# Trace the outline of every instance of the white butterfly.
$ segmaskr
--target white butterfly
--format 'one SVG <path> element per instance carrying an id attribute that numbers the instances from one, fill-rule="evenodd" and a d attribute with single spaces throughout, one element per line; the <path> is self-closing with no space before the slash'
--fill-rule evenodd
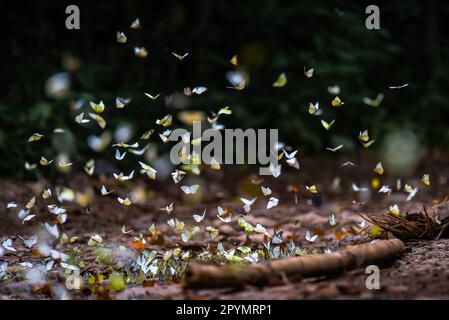
<path id="1" fill-rule="evenodd" d="M 117 109 L 121 109 L 128 105 L 131 101 L 131 99 L 129 98 L 125 98 L 117 97 L 116 100 L 116 107 Z"/>
<path id="2" fill-rule="evenodd" d="M 310 242 L 314 242 L 317 239 L 318 235 L 314 235 L 312 236 L 311 232 L 308 230 L 307 230 L 305 235 L 305 239 Z"/>
<path id="3" fill-rule="evenodd" d="M 161 95 L 161 93 L 154 95 L 154 96 L 149 93 L 144 93 L 145 95 L 154 101 L 155 100 Z"/>
<path id="4" fill-rule="evenodd" d="M 90 120 L 88 119 L 84 119 L 84 112 L 81 113 L 75 117 L 75 121 L 79 124 L 82 124 L 90 122 Z"/>
<path id="5" fill-rule="evenodd" d="M 278 233 L 275 232 L 273 236 L 272 235 L 271 243 L 274 244 L 279 244 L 283 243 L 283 238 L 282 240 L 283 235 L 283 231 L 281 231 Z"/>
<path id="6" fill-rule="evenodd" d="M 149 144 L 145 145 L 142 149 L 129 149 L 128 151 L 133 154 L 140 156 L 144 154 L 147 149 L 148 149 L 150 145 Z"/>
<path id="7" fill-rule="evenodd" d="M 335 215 L 332 213 L 331 215 L 330 213 L 328 220 L 329 220 L 329 224 L 332 226 L 335 226 L 337 223 Z"/>
<path id="8" fill-rule="evenodd" d="M 391 189 L 389 186 L 383 185 L 378 192 L 379 193 L 389 193 L 387 194 L 391 193 L 392 190 Z"/>
<path id="9" fill-rule="evenodd" d="M 134 170 L 127 176 L 122 173 L 124 172 L 120 172 L 117 176 L 117 174 L 113 173 L 113 177 L 114 176 L 116 180 L 122 181 L 126 181 L 132 179 L 134 174 Z"/>
<path id="10" fill-rule="evenodd" d="M 126 151 L 121 154 L 120 153 L 119 149 L 116 149 L 115 158 L 118 160 L 123 160 L 126 154 Z"/>
<path id="11" fill-rule="evenodd" d="M 181 186 L 181 190 L 186 194 L 195 194 L 197 191 L 199 187 L 199 186 L 197 183 L 196 185 L 186 186 L 188 185 Z"/>
<path id="12" fill-rule="evenodd" d="M 47 223 L 45 223 L 45 227 L 46 229 L 50 234 L 51 235 L 55 237 L 55 238 L 59 238 L 59 232 L 58 227 L 59 226 L 55 225 L 52 226 Z"/>
<path id="13" fill-rule="evenodd" d="M 281 174 L 281 169 L 282 165 L 278 164 L 276 164 L 270 163 L 269 170 L 275 178 L 279 177 Z"/>
<path id="14" fill-rule="evenodd" d="M 343 145 L 339 145 L 339 146 L 333 148 L 329 147 L 326 147 L 326 150 L 333 152 L 335 152 L 339 150 L 343 147 Z"/>
<path id="15" fill-rule="evenodd" d="M 175 170 L 175 171 L 171 173 L 173 179 L 175 183 L 176 183 L 180 182 L 186 173 L 185 171 L 179 170 Z"/>
<path id="16" fill-rule="evenodd" d="M 2 247 L 7 250 L 9 251 L 16 252 L 18 251 L 13 247 L 12 239 L 11 241 L 11 239 L 7 239 L 2 242 Z"/>
<path id="17" fill-rule="evenodd" d="M 267 187 L 261 186 L 261 189 L 264 196 L 266 196 L 271 195 L 272 191 L 269 187 Z"/>
<path id="18" fill-rule="evenodd" d="M 19 236 L 23 241 L 26 247 L 30 248 L 34 246 L 37 242 L 38 238 L 37 235 L 33 235 L 33 236 L 27 239 L 20 236 Z"/>
<path id="19" fill-rule="evenodd" d="M 347 161 L 345 162 L 339 166 L 341 167 L 352 166 L 356 166 L 356 164 L 354 164 L 354 163 L 350 161 Z"/>
<path id="20" fill-rule="evenodd" d="M 290 154 L 284 149 L 283 148 L 283 152 L 287 159 L 293 159 L 296 155 L 298 151 L 299 150 L 296 150 L 290 153 Z"/>
<path id="21" fill-rule="evenodd" d="M 390 86 L 389 89 L 400 89 L 408 86 L 410 84 L 406 83 L 405 84 L 396 86 Z"/>
<path id="22" fill-rule="evenodd" d="M 222 221 L 226 223 L 227 223 L 231 222 L 232 218 L 232 213 L 228 210 L 224 210 L 219 206 L 217 210 L 218 210 L 218 212 L 217 217 Z"/>
<path id="23" fill-rule="evenodd" d="M 127 226 L 123 225 L 121 230 L 123 234 L 128 234 L 134 231 L 135 230 L 131 229 L 127 231 L 126 232 L 126 227 Z"/>
<path id="24" fill-rule="evenodd" d="M 170 140 L 170 136 L 172 132 L 172 130 L 168 129 L 163 132 L 164 133 L 159 134 L 159 136 L 164 143 L 166 143 Z"/>
<path id="25" fill-rule="evenodd" d="M 406 201 L 410 201 L 415 196 L 418 191 L 418 187 L 416 187 L 410 191 L 408 196 L 407 197 Z"/>
<path id="26" fill-rule="evenodd" d="M 14 202 L 10 202 L 7 204 L 7 208 L 16 208 L 17 206 L 18 205 Z"/>
<path id="27" fill-rule="evenodd" d="M 330 86 L 327 88 L 329 93 L 333 95 L 339 95 L 341 91 L 339 86 L 337 85 L 332 85 L 334 86 Z"/>
<path id="28" fill-rule="evenodd" d="M 200 95 L 205 92 L 207 91 L 207 87 L 201 86 L 197 86 L 199 87 L 195 87 L 192 89 L 192 93 Z"/>
<path id="29" fill-rule="evenodd" d="M 35 164 L 31 164 L 25 161 L 24 166 L 27 171 L 35 170 L 34 169 L 38 166 Z"/>
<path id="30" fill-rule="evenodd" d="M 27 215 L 23 218 L 22 223 L 23 225 L 24 223 L 29 221 L 35 217 L 35 215 L 34 215 L 31 214 Z"/>
<path id="31" fill-rule="evenodd" d="M 103 195 L 107 195 L 113 192 L 114 192 L 114 190 L 108 191 L 104 185 L 102 185 L 101 190 L 101 194 Z"/>
<path id="32" fill-rule="evenodd" d="M 270 197 L 268 202 L 267 205 L 267 209 L 270 209 L 278 205 L 279 199 L 278 199 L 274 197 Z"/>
<path id="33" fill-rule="evenodd" d="M 251 209 L 252 204 L 254 204 L 254 203 L 257 198 L 257 197 L 254 198 L 250 200 L 245 198 L 240 198 L 241 200 L 244 204 L 243 209 L 247 212 L 249 212 Z"/>
<path id="34" fill-rule="evenodd" d="M 359 187 L 354 183 L 352 183 L 352 189 L 354 192 L 367 191 L 368 191 L 368 188 L 364 187 Z"/>
<path id="35" fill-rule="evenodd" d="M 174 207 L 174 203 L 172 201 L 170 204 L 164 207 L 160 208 L 161 212 L 162 211 L 168 212 L 166 213 L 169 214 L 173 211 Z"/>
<path id="36" fill-rule="evenodd" d="M 202 221 L 204 219 L 206 212 L 206 210 L 204 210 L 203 215 L 196 215 L 194 214 L 193 216 L 194 220 L 198 223 Z"/>

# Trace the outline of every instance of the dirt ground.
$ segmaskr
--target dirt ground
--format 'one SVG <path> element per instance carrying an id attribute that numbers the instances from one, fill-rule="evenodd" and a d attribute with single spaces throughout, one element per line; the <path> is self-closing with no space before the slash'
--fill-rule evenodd
<path id="1" fill-rule="evenodd" d="M 62 246 L 55 243 L 55 247 L 63 251 L 78 245 L 85 248 L 81 256 L 86 263 L 85 270 L 106 273 L 105 267 L 99 264 L 86 245 L 92 234 L 100 234 L 106 247 L 126 246 L 129 252 L 123 259 L 136 259 L 138 254 L 132 245 L 134 237 L 146 232 L 154 222 L 165 238 L 163 243 L 146 244 L 151 249 L 181 248 L 199 252 L 211 241 L 203 232 L 184 245 L 178 235 L 167 226 L 166 220 L 171 217 L 159 209 L 174 200 L 175 208 L 171 216 L 184 221 L 189 226 L 193 225 L 192 214 L 209 209 L 203 224 L 217 227 L 221 233 L 214 243 L 221 241 L 227 249 L 243 244 L 253 248 L 261 248 L 264 237 L 258 234 L 249 235 L 235 226 L 242 205 L 238 197 L 257 195 L 258 199 L 245 219 L 249 222 L 263 224 L 271 235 L 274 230 L 284 230 L 283 237 L 311 250 L 316 249 L 319 253 L 326 248 L 335 251 L 349 244 L 369 241 L 357 233 L 363 220 L 358 213 L 376 215 L 388 211 L 389 204 L 398 203 L 402 212 L 416 212 L 447 195 L 447 158 L 434 157 L 418 165 L 414 175 L 402 181 L 414 185 L 420 185 L 419 180 L 423 173 L 430 173 L 432 178 L 431 187 L 422 186 L 413 201 L 406 202 L 404 192 L 394 192 L 389 196 L 379 194 L 375 191 L 362 195 L 351 190 L 351 183 L 368 185 L 373 176 L 372 169 L 377 161 L 365 160 L 356 167 L 339 167 L 347 159 L 343 158 L 329 162 L 323 159 L 304 159 L 300 171 L 288 170 L 278 179 L 264 178 L 263 182 L 257 181 L 252 170 L 242 169 L 208 172 L 200 178 L 191 178 L 206 191 L 192 199 L 185 196 L 174 183 L 152 182 L 137 178 L 131 185 L 133 190 L 140 189 L 148 196 L 140 203 L 125 207 L 118 203 L 115 195 L 101 196 L 98 191 L 103 183 L 118 191 L 130 190 L 130 184 L 119 184 L 105 174 L 92 178 L 79 174 L 44 182 L 52 187 L 65 186 L 78 190 L 85 190 L 91 186 L 97 195 L 92 198 L 88 214 L 76 204 L 65 204 L 69 217 L 61 229 L 69 235 L 78 237 L 74 243 Z M 380 270 L 380 290 L 368 290 L 365 286 L 366 275 L 364 269 L 354 270 L 339 276 L 304 279 L 299 282 L 287 279 L 282 284 L 264 288 L 246 287 L 242 290 L 182 290 L 179 278 L 172 281 L 153 281 L 137 285 L 129 284 L 124 291 L 105 295 L 91 290 L 69 291 L 65 289 L 61 268 L 57 265 L 50 271 L 46 282 L 37 284 L 16 275 L 0 282 L 0 299 L 56 299 L 60 298 L 87 299 L 107 298 L 120 299 L 429 299 L 449 299 L 449 239 L 435 241 L 416 241 L 406 243 L 407 250 L 401 258 Z M 0 184 L 0 241 L 10 238 L 17 252 L 6 251 L 0 257 L 0 264 L 7 261 L 10 274 L 18 274 L 26 268 L 18 264 L 22 262 L 39 262 L 41 258 L 24 246 L 18 236 L 26 237 L 38 233 L 44 222 L 52 220 L 44 201 L 37 201 L 33 223 L 21 224 L 13 212 L 5 207 L 8 202 L 26 203 L 39 187 L 36 183 L 2 180 Z M 266 210 L 266 202 L 257 183 L 269 185 L 280 201 L 277 207 Z M 287 191 L 287 185 L 304 186 L 313 182 L 320 191 L 318 196 L 301 191 L 296 202 L 293 194 Z M 226 224 L 216 218 L 217 205 L 231 209 L 234 213 L 232 223 Z M 312 244 L 304 239 L 306 229 L 320 236 Z M 397 178 L 382 176 L 381 183 L 394 186 Z M 335 213 L 338 224 L 332 228 L 328 222 L 329 212 Z M 126 234 L 121 231 L 123 226 L 132 231 Z M 341 178 L 337 184 L 335 177 Z"/>

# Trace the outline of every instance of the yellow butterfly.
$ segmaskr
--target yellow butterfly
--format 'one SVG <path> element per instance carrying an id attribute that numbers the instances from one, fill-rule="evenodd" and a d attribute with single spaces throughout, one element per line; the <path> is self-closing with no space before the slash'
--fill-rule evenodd
<path id="1" fill-rule="evenodd" d="M 34 133 L 28 140 L 28 142 L 38 141 L 42 139 L 41 138 L 45 137 L 44 136 L 44 135 L 38 133 Z"/>
<path id="2" fill-rule="evenodd" d="M 243 80 L 238 83 L 232 83 L 233 86 L 229 86 L 225 87 L 228 88 L 240 91 L 244 89 L 245 89 L 245 88 L 247 84 L 246 80 Z"/>
<path id="3" fill-rule="evenodd" d="M 421 181 L 424 185 L 429 186 L 430 184 L 430 178 L 429 174 L 424 174 L 421 180 Z"/>
<path id="4" fill-rule="evenodd" d="M 94 174 L 95 166 L 95 161 L 94 159 L 90 159 L 89 162 L 88 160 L 84 166 L 84 171 L 90 176 Z"/>
<path id="5" fill-rule="evenodd" d="M 132 23 L 130 27 L 132 29 L 139 29 L 141 28 L 140 19 L 138 18 L 136 18 Z"/>
<path id="6" fill-rule="evenodd" d="M 40 164 L 43 166 L 47 166 L 53 162 L 55 160 L 50 160 L 50 161 L 45 158 L 46 157 L 41 156 L 40 160 Z"/>
<path id="7" fill-rule="evenodd" d="M 307 70 L 306 69 L 304 66 L 304 73 L 307 78 L 311 78 L 313 76 L 314 72 L 314 68 L 311 68 Z"/>
<path id="8" fill-rule="evenodd" d="M 129 144 L 122 142 L 120 142 L 112 145 L 113 147 L 126 148 L 137 148 L 139 147 L 139 143 L 137 142 L 133 144 Z"/>
<path id="9" fill-rule="evenodd" d="M 90 104 L 91 108 L 95 111 L 94 112 L 98 113 L 102 113 L 104 111 L 105 107 L 105 106 L 103 102 L 104 101 L 100 101 L 98 104 L 91 101 Z"/>
<path id="10" fill-rule="evenodd" d="M 139 163 L 141 166 L 143 170 L 147 175 L 150 179 L 155 180 L 156 178 L 157 171 L 153 168 L 151 166 L 139 161 Z"/>
<path id="11" fill-rule="evenodd" d="M 321 120 L 322 127 L 323 126 L 326 130 L 330 130 L 330 129 L 335 122 L 335 119 L 333 120 L 329 123 L 325 122 L 327 121 Z"/>
<path id="12" fill-rule="evenodd" d="M 171 114 L 169 114 L 165 116 L 161 119 L 157 119 L 155 123 L 164 127 L 168 127 L 172 125 L 172 121 L 173 119 Z"/>
<path id="13" fill-rule="evenodd" d="M 335 96 L 331 103 L 333 105 L 331 106 L 337 107 L 341 106 L 345 103 L 338 97 L 340 96 Z"/>
<path id="14" fill-rule="evenodd" d="M 27 203 L 25 207 L 27 208 L 25 209 L 31 210 L 34 206 L 36 202 L 36 198 L 34 197 L 30 199 L 28 203 Z"/>
<path id="15" fill-rule="evenodd" d="M 219 163 L 213 158 L 212 157 L 210 164 L 211 168 L 215 170 L 220 170 L 221 167 Z"/>
<path id="16" fill-rule="evenodd" d="M 89 113 L 89 116 L 94 120 L 95 120 L 100 127 L 100 128 L 105 129 L 105 128 L 107 124 L 103 117 L 100 116 L 100 115 L 93 113 Z"/>
<path id="17" fill-rule="evenodd" d="M 283 71 L 278 77 L 274 83 L 271 85 L 274 87 L 284 87 L 287 83 L 287 78 L 285 73 Z"/>
<path id="18" fill-rule="evenodd" d="M 206 232 L 210 235 L 211 239 L 214 239 L 217 235 L 218 237 L 219 231 L 219 230 L 211 226 L 206 226 L 206 229 L 205 227 Z"/>
<path id="19" fill-rule="evenodd" d="M 384 169 L 381 162 L 377 163 L 377 164 L 374 170 L 374 172 L 375 172 L 380 175 L 382 175 L 384 173 Z"/>
<path id="20" fill-rule="evenodd" d="M 379 107 L 384 98 L 384 94 L 383 93 L 379 93 L 376 97 L 377 98 L 373 99 L 367 97 L 363 98 L 363 102 L 368 105 L 374 107 Z"/>
<path id="21" fill-rule="evenodd" d="M 117 42 L 123 44 L 127 42 L 127 38 L 125 34 L 124 33 L 124 32 L 117 31 L 117 36 L 116 34 Z"/>
<path id="22" fill-rule="evenodd" d="M 172 52 L 172 53 L 178 60 L 183 61 L 185 57 L 186 58 L 189 54 L 189 52 L 187 52 L 183 55 L 175 54 L 177 53 Z"/>
<path id="23" fill-rule="evenodd" d="M 160 208 L 161 211 L 165 211 L 167 214 L 171 214 L 171 213 L 174 209 L 174 203 L 172 202 L 164 207 Z"/>
<path id="24" fill-rule="evenodd" d="M 369 147 L 376 142 L 374 141 L 376 140 L 372 140 L 365 143 L 363 141 L 362 144 L 364 147 L 364 148 L 368 148 Z"/>
<path id="25" fill-rule="evenodd" d="M 123 199 L 119 197 L 117 199 L 119 203 L 125 206 L 128 206 L 132 204 L 131 200 L 128 198 Z"/>
<path id="26" fill-rule="evenodd" d="M 319 192 L 318 191 L 315 185 L 311 185 L 313 186 L 308 187 L 310 186 L 306 186 L 307 191 L 308 191 L 315 194 Z"/>
<path id="27" fill-rule="evenodd" d="M 230 106 L 225 106 L 227 107 L 222 108 L 218 111 L 218 115 L 223 114 L 229 115 L 232 114 L 232 110 L 228 107 Z"/>
<path id="28" fill-rule="evenodd" d="M 192 122 L 198 121 L 202 121 L 205 119 L 205 115 L 204 112 L 200 111 L 180 111 L 177 116 L 179 120 L 180 121 L 187 125 L 190 125 L 194 123 Z"/>
<path id="29" fill-rule="evenodd" d="M 154 129 L 151 129 L 143 133 L 140 139 L 145 140 L 151 139 L 150 138 L 153 133 L 154 133 Z"/>
<path id="30" fill-rule="evenodd" d="M 359 137 L 358 137 L 360 141 L 365 142 L 369 141 L 369 137 L 368 130 L 364 130 L 363 133 L 361 130 L 359 133 Z"/>
<path id="31" fill-rule="evenodd" d="M 314 104 L 310 102 L 309 105 L 309 106 L 308 110 L 309 114 L 316 114 L 319 110 L 319 103 L 317 102 Z"/>
<path id="32" fill-rule="evenodd" d="M 146 58 L 148 55 L 148 50 L 147 52 L 146 48 L 142 47 L 136 47 L 138 46 L 134 47 L 134 52 L 137 57 L 142 58 Z"/>
<path id="33" fill-rule="evenodd" d="M 389 210 L 392 215 L 398 216 L 400 215 L 400 211 L 398 205 L 396 204 L 391 206 L 390 206 Z"/>
<path id="34" fill-rule="evenodd" d="M 233 64 L 235 66 L 239 65 L 238 64 L 238 59 L 237 55 L 234 55 L 230 60 L 231 64 Z"/>

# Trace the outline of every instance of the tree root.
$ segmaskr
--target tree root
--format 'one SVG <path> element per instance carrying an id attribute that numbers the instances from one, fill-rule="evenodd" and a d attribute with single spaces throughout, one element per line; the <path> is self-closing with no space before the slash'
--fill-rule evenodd
<path id="1" fill-rule="evenodd" d="M 246 285 L 250 285 L 262 287 L 278 282 L 283 279 L 300 279 L 308 277 L 313 277 L 340 274 L 346 271 L 373 264 L 383 264 L 391 261 L 398 257 L 404 250 L 404 245 L 401 240 L 397 239 L 391 240 L 379 240 L 375 242 L 350 246 L 340 251 L 329 254 L 319 254 L 307 256 L 295 257 L 279 260 L 243 266 L 232 265 L 223 267 L 212 265 L 199 264 L 194 262 L 190 263 L 187 269 L 183 283 L 183 287 L 187 289 L 214 288 L 239 288 Z"/>

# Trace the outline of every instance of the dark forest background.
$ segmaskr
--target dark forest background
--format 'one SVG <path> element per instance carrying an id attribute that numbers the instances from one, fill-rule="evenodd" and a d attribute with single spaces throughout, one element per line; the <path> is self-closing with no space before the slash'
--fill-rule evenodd
<path id="1" fill-rule="evenodd" d="M 393 1 L 379 3 L 381 18 L 381 30 L 366 30 L 365 25 L 367 2 L 311 0 L 291 1 L 268 0 L 250 1 L 130 1 L 28 1 L 12 4 L 0 3 L 1 30 L 0 71 L 0 138 L 1 154 L 0 171 L 3 176 L 23 176 L 23 162 L 38 162 L 41 154 L 69 153 L 75 162 L 98 156 L 86 146 L 87 135 L 102 133 L 97 127 L 82 128 L 73 121 L 75 115 L 70 106 L 78 99 L 104 101 L 107 108 L 105 115 L 110 130 L 125 122 L 134 128 L 136 140 L 144 130 L 157 127 L 154 121 L 168 113 L 175 114 L 180 111 L 166 106 L 163 97 L 152 103 L 142 92 L 170 94 L 181 91 L 187 86 L 205 85 L 209 89 L 205 94 L 190 97 L 184 110 L 215 110 L 230 105 L 235 114 L 223 120 L 227 127 L 279 128 L 282 141 L 300 147 L 303 154 L 322 154 L 324 147 L 343 141 L 347 152 L 357 151 L 360 147 L 356 140 L 359 130 L 366 129 L 377 139 L 399 128 L 405 128 L 415 133 L 424 147 L 445 149 L 449 144 L 448 108 L 449 68 L 449 39 L 446 26 L 449 16 L 449 3 L 444 1 Z M 241 64 L 250 74 L 250 82 L 246 91 L 227 90 L 226 72 L 234 69 L 228 60 L 237 53 Z M 72 90 L 60 100 L 47 95 L 44 89 L 46 79 L 59 72 L 69 72 Z M 34 131 L 49 135 L 55 127 L 64 127 L 68 133 L 62 141 L 47 141 L 41 146 L 27 144 L 27 139 Z M 310 116 L 307 111 L 309 101 L 319 101 L 322 108 L 326 108 L 326 120 L 337 119 L 330 135 L 321 126 L 318 117 Z M 81 11 L 81 29 L 76 31 L 65 29 L 65 9 L 68 4 L 77 4 Z M 332 84 L 340 85 L 345 106 L 338 110 L 328 110 L 332 97 L 326 90 Z M 368 107 L 361 100 L 366 96 L 374 98 L 379 92 L 385 93 L 385 100 L 379 108 Z M 115 96 L 132 97 L 132 103 L 123 110 L 115 110 Z M 273 88 L 272 83 L 282 71 L 287 74 L 288 84 L 282 88 Z M 148 59 L 139 59 L 133 53 L 134 45 L 145 46 L 149 52 Z M 126 45 L 116 43 L 117 30 L 124 31 L 128 38 Z M 311 80 L 304 77 L 303 66 L 315 67 L 315 75 Z M 171 55 L 170 51 L 191 54 L 181 63 Z M 142 24 L 142 30 L 130 30 L 129 25 L 138 16 Z M 402 90 L 389 90 L 389 86 L 410 83 Z M 157 135 L 150 140 L 159 144 Z"/>

